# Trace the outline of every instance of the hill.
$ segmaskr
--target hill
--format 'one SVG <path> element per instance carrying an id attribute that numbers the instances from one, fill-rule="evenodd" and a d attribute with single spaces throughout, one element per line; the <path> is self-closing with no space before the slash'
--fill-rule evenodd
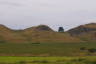
<path id="1" fill-rule="evenodd" d="M 1 43 L 10 42 L 15 42 L 13 43 L 17 42 L 15 43 L 20 42 L 25 42 L 26 40 L 26 38 L 22 36 L 21 36 L 20 32 L 21 33 L 20 31 L 13 30 L 3 25 L 0 25 L 0 41 Z"/>
<path id="2" fill-rule="evenodd" d="M 87 42 L 92 41 L 92 42 L 95 41 L 96 43 L 96 23 L 88 23 L 90 24 L 81 25 L 72 29 L 71 29 L 66 32 L 61 33 L 63 32 L 57 32 L 50 28 L 49 26 L 43 25 L 36 26 L 24 29 L 25 30 L 13 30 L 3 25 L 0 25 L 0 42 L 3 43 L 7 42 L 8 43 L 30 43 L 28 42 L 35 43 L 42 43 L 40 42 L 44 43 L 42 42 L 51 43 L 55 43 L 60 42 L 58 43 L 63 42 L 61 43 L 65 42 L 64 43 L 68 42 L 66 43 L 71 42 L 80 42 L 89 41 Z"/>
<path id="3" fill-rule="evenodd" d="M 70 33 L 71 36 L 74 36 L 79 38 L 84 41 L 96 41 L 96 23 L 88 23 L 90 24 L 81 25 L 72 29 L 67 32 Z"/>
<path id="4" fill-rule="evenodd" d="M 87 24 L 79 26 L 70 30 L 66 32 L 57 32 L 50 28 L 49 26 L 43 25 L 36 26 L 24 29 L 25 30 L 13 30 L 3 25 L 0 25 L 0 56 L 89 56 L 96 55 L 96 38 L 95 40 L 96 36 L 95 26 L 96 24 L 92 23 L 88 24 Z M 93 51 L 95 51 L 95 52 L 92 52 Z M 90 53 L 90 49 L 91 51 Z"/>
<path id="5" fill-rule="evenodd" d="M 67 33 L 64 33 L 56 32 L 49 27 L 45 25 L 41 25 L 33 27 L 28 28 L 23 30 L 13 30 L 9 28 L 5 27 L 7 26 L 1 25 L 0 26 L 0 41 L 1 43 L 5 42 L 12 43 L 29 43 L 29 42 L 33 43 L 48 42 L 50 43 L 55 42 L 79 42 L 77 41 L 81 42 L 81 40 L 77 38 L 71 36 Z"/>

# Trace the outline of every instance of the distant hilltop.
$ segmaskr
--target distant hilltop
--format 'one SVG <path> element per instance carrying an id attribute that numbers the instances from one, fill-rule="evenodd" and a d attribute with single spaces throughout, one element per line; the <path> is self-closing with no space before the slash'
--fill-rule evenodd
<path id="1" fill-rule="evenodd" d="M 53 31 L 49 26 L 45 25 L 38 25 L 40 26 L 36 26 L 25 29 L 25 30 L 29 30 L 40 31 Z"/>
<path id="2" fill-rule="evenodd" d="M 65 32 L 62 31 L 64 30 L 63 27 L 59 27 L 58 30 L 58 32 L 55 31 L 48 26 L 44 25 L 35 26 L 33 27 L 27 28 L 23 30 L 13 30 L 3 25 L 0 25 L 0 43 L 68 43 L 79 42 L 96 41 L 96 23 L 88 23 L 90 24 L 81 25 L 72 29 L 69 30 Z"/>
<path id="3" fill-rule="evenodd" d="M 81 25 L 72 29 L 71 28 L 68 32 L 72 35 L 74 36 L 75 35 L 81 35 L 82 34 L 91 32 L 96 31 L 96 23 L 91 23 L 89 24 Z"/>

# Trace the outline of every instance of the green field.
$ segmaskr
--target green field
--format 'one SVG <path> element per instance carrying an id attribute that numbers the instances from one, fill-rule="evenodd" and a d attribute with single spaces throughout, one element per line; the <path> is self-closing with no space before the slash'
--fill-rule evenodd
<path id="1" fill-rule="evenodd" d="M 87 43 L 89 42 L 84 42 L 86 43 L 24 43 L 20 44 L 14 43 L 0 43 L 0 64 L 96 64 L 96 52 L 92 53 L 85 50 L 85 51 L 80 50 L 80 48 L 85 47 L 86 49 L 90 49 L 92 48 L 96 49 L 96 44 L 94 41 L 93 43 L 91 42 Z"/>
<path id="2" fill-rule="evenodd" d="M 96 64 L 96 57 L 0 57 L 0 64 Z"/>
<path id="3" fill-rule="evenodd" d="M 88 42 L 90 43 L 34 43 L 36 44 L 32 43 L 25 43 L 21 44 L 13 43 L 0 43 L 0 56 L 90 56 L 88 55 L 92 56 L 90 55 L 96 55 L 95 53 L 90 53 L 87 51 L 81 51 L 80 48 L 85 47 L 89 49 L 91 48 L 95 48 L 96 50 L 96 43 Z"/>

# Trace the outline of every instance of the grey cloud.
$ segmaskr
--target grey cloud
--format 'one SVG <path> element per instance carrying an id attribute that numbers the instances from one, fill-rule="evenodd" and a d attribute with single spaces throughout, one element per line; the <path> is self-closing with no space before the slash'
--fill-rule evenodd
<path id="1" fill-rule="evenodd" d="M 17 28 L 17 30 L 20 26 L 20 28 L 24 28 L 32 26 L 41 24 L 45 24 L 50 26 L 56 30 L 60 26 L 64 26 L 65 29 L 69 29 L 78 25 L 83 24 L 90 22 L 96 22 L 95 19 L 96 21 L 96 0 L 0 0 L 0 24 L 4 24 L 7 25 L 12 28 Z"/>
<path id="2" fill-rule="evenodd" d="M 17 6 L 22 6 L 23 4 L 16 3 L 8 2 L 0 2 L 0 5 L 6 5 Z"/>

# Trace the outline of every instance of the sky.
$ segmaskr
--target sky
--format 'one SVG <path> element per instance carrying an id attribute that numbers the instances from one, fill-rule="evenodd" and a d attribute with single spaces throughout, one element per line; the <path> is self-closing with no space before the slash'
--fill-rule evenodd
<path id="1" fill-rule="evenodd" d="M 0 0 L 0 24 L 3 24 L 7 26 L 12 29 L 23 29 L 34 26 L 42 24 L 47 25 L 54 29 L 55 30 L 57 30 L 59 26 L 65 27 L 63 28 L 66 30 L 67 30 L 82 24 L 91 23 L 96 22 L 96 0 Z"/>

